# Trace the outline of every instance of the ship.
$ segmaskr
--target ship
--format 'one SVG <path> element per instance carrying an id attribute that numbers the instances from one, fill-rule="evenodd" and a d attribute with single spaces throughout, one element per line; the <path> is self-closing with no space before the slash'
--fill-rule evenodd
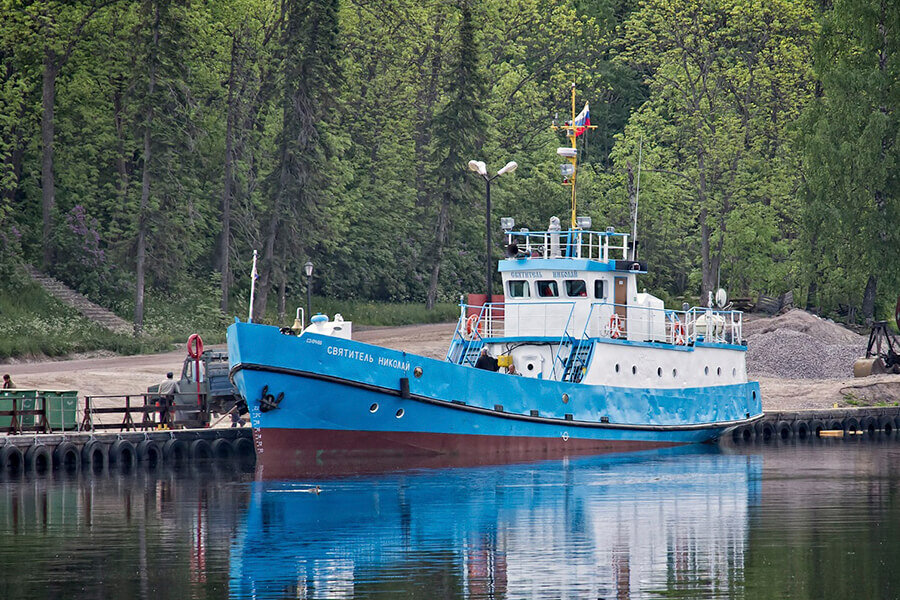
<path id="1" fill-rule="evenodd" d="M 659 448 L 712 441 L 763 416 L 759 383 L 748 380 L 742 313 L 726 306 L 723 293 L 701 305 L 669 309 L 661 299 L 639 289 L 638 276 L 648 273 L 646 263 L 638 259 L 635 232 L 621 233 L 610 227 L 592 230 L 590 218 L 576 216 L 577 137 L 590 127 L 584 111 L 576 116 L 572 86 L 572 119 L 561 125 L 572 143 L 558 152 L 570 162 L 562 171 L 572 196 L 571 226 L 564 230 L 555 216 L 545 229 L 516 228 L 512 218 L 501 219 L 506 256 L 497 262 L 504 294 L 486 294 L 480 302 L 461 302 L 458 321 L 443 360 L 353 341 L 351 323 L 319 314 L 291 329 L 236 319 L 227 329 L 230 376 L 248 405 L 259 468 L 277 476 L 417 466 L 457 466 Z"/>

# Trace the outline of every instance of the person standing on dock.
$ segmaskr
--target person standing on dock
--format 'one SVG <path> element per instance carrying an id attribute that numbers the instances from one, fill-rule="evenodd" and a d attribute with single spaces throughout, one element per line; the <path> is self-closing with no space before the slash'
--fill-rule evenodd
<path id="1" fill-rule="evenodd" d="M 159 384 L 158 394 L 159 398 L 156 405 L 159 407 L 159 421 L 160 425 L 170 426 L 170 421 L 169 416 L 171 407 L 174 403 L 176 394 L 180 393 L 179 385 L 174 379 L 173 372 L 168 372 L 165 379 Z"/>
<path id="2" fill-rule="evenodd" d="M 9 374 L 3 374 L 3 382 L 2 389 L 15 389 L 16 387 Z"/>

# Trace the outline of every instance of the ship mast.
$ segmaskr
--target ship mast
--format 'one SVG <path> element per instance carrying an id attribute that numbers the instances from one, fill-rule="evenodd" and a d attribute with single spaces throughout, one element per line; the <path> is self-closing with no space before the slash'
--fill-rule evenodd
<path id="1" fill-rule="evenodd" d="M 576 83 L 572 81 L 571 88 L 571 120 L 560 126 L 555 123 L 550 127 L 554 130 L 565 130 L 571 144 L 570 148 L 559 148 L 557 152 L 560 156 L 566 157 L 571 165 L 571 173 L 563 180 L 563 185 L 571 187 L 571 228 L 576 228 L 576 187 L 577 165 L 577 148 L 576 143 L 579 129 L 582 133 L 587 129 L 595 129 L 596 126 L 584 124 L 576 127 L 575 121 L 577 116 L 576 109 Z"/>

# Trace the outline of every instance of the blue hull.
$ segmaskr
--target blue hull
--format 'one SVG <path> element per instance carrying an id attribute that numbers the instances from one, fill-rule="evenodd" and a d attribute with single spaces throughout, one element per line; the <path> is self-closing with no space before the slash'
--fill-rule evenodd
<path id="1" fill-rule="evenodd" d="M 410 457 L 443 458 L 478 464 L 485 461 L 642 449 L 708 441 L 721 435 L 724 430 L 762 415 L 758 383 L 679 389 L 624 388 L 533 379 L 486 371 L 352 341 L 308 333 L 298 337 L 283 334 L 275 327 L 237 322 L 228 328 L 229 358 L 235 383 L 248 402 L 260 465 L 274 474 L 314 471 L 327 459 L 400 460 L 408 466 Z M 262 413 L 259 402 L 264 388 L 273 397 L 284 396 L 277 409 Z"/>

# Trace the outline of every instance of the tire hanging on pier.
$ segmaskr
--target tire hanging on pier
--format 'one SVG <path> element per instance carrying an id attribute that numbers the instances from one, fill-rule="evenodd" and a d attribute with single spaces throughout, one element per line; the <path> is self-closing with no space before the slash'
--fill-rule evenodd
<path id="1" fill-rule="evenodd" d="M 887 435 L 892 435 L 896 430 L 894 418 L 890 417 L 880 417 L 878 424 L 879 428 Z"/>
<path id="2" fill-rule="evenodd" d="M 163 455 L 167 464 L 174 465 L 184 464 L 188 459 L 189 453 L 187 444 L 183 440 L 177 439 L 169 439 L 163 446 Z"/>
<path id="3" fill-rule="evenodd" d="M 220 460 L 230 460 L 234 458 L 235 454 L 235 448 L 229 440 L 222 438 L 218 438 L 212 442 L 211 447 L 214 458 Z"/>
<path id="4" fill-rule="evenodd" d="M 879 429 L 880 429 L 878 420 L 871 416 L 864 416 L 859 421 L 859 428 L 864 435 L 872 436 L 876 435 Z"/>
<path id="5" fill-rule="evenodd" d="M 137 446 L 136 450 L 138 460 L 143 463 L 147 463 L 148 466 L 155 467 L 163 463 L 164 459 L 162 450 L 158 444 L 151 440 L 142 440 Z"/>
<path id="6" fill-rule="evenodd" d="M 798 439 L 805 440 L 811 436 L 810 425 L 806 421 L 802 420 L 798 420 L 793 423 L 793 428 L 794 434 Z"/>
<path id="7" fill-rule="evenodd" d="M 843 429 L 846 434 L 854 434 L 861 430 L 860 421 L 854 417 L 847 417 L 843 422 Z"/>
<path id="8" fill-rule="evenodd" d="M 32 445 L 25 451 L 24 458 L 25 471 L 38 474 L 45 474 L 51 471 L 53 467 L 53 458 L 50 449 L 44 445 Z"/>
<path id="9" fill-rule="evenodd" d="M 826 430 L 825 424 L 820 419 L 814 419 L 809 422 L 809 430 L 811 435 L 815 437 L 820 437 L 821 431 Z"/>
<path id="10" fill-rule="evenodd" d="M 248 438 L 238 438 L 234 443 L 235 453 L 238 458 L 250 460 L 249 459 L 255 457 L 255 449 L 253 444 Z"/>
<path id="11" fill-rule="evenodd" d="M 137 466 L 137 452 L 134 444 L 127 440 L 119 439 L 110 446 L 109 453 L 110 462 L 123 470 L 130 470 Z"/>
<path id="12" fill-rule="evenodd" d="M 758 421 L 756 425 L 756 429 L 757 437 L 764 441 L 768 441 L 772 439 L 775 435 L 775 429 L 772 423 L 764 421 Z"/>
<path id="13" fill-rule="evenodd" d="M 82 449 L 82 464 L 85 469 L 95 472 L 101 472 L 107 469 L 109 465 L 109 457 L 107 444 L 94 440 L 86 443 Z"/>
<path id="14" fill-rule="evenodd" d="M 53 457 L 54 467 L 59 470 L 68 473 L 75 474 L 81 471 L 81 456 L 76 446 L 72 442 L 64 441 L 57 445 L 53 451 Z"/>
<path id="15" fill-rule="evenodd" d="M 22 452 L 18 447 L 7 442 L 0 450 L 0 474 L 11 475 L 16 475 L 22 473 L 24 469 L 24 457 Z"/>
<path id="16" fill-rule="evenodd" d="M 192 461 L 207 461 L 213 458 L 213 453 L 209 442 L 203 438 L 192 441 L 189 447 L 189 454 Z"/>
<path id="17" fill-rule="evenodd" d="M 775 426 L 776 436 L 780 439 L 785 440 L 790 439 L 793 435 L 793 429 L 790 423 L 786 421 L 779 421 Z"/>

